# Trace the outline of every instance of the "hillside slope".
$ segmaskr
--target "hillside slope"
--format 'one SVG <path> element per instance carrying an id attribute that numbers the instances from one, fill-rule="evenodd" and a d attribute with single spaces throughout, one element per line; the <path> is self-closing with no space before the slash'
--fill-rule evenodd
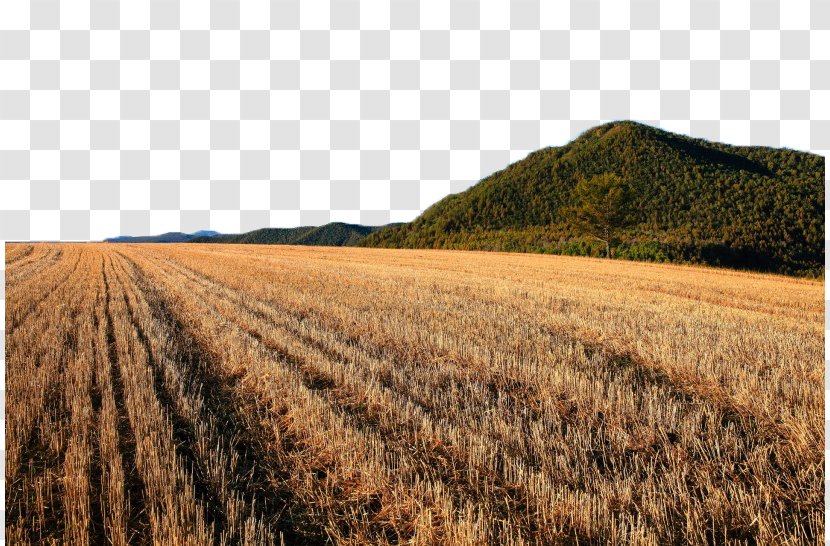
<path id="1" fill-rule="evenodd" d="M 445 197 L 409 224 L 382 229 L 366 238 L 362 245 L 380 247 L 475 249 L 601 255 L 601 245 L 583 238 L 565 223 L 561 209 L 573 204 L 571 193 L 578 180 L 611 171 L 622 177 L 635 197 L 630 227 L 623 232 L 614 253 L 617 257 L 663 261 L 691 262 L 799 274 L 818 274 L 824 266 L 824 159 L 817 155 L 785 149 L 732 146 L 679 135 L 634 122 L 612 122 L 589 130 L 567 145 L 542 149 L 488 177 L 465 192 Z"/>
<path id="2" fill-rule="evenodd" d="M 327 246 L 349 246 L 354 245 L 379 228 L 375 226 L 367 226 L 335 222 L 321 226 L 307 226 L 292 228 L 265 228 L 241 234 L 194 238 L 189 242 L 201 243 L 269 244 L 298 245 Z"/>

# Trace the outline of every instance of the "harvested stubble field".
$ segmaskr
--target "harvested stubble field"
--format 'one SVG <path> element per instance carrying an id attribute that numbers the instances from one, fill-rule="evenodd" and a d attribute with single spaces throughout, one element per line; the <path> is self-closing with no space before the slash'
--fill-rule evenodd
<path id="1" fill-rule="evenodd" d="M 17 244 L 7 246 L 7 387 L 6 536 L 10 543 L 131 544 L 368 544 L 700 544 L 713 543 L 818 544 L 824 541 L 823 286 L 820 282 L 707 269 L 545 256 L 453 252 L 198 245 Z"/>

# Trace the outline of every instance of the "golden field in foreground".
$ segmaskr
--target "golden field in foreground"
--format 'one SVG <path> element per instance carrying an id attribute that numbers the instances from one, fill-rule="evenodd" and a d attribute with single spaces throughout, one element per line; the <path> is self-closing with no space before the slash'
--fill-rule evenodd
<path id="1" fill-rule="evenodd" d="M 823 286 L 820 282 L 711 269 L 522 254 L 230 245 L 15 244 L 6 246 L 7 283 L 6 536 L 9 543 L 134 544 L 366 544 L 695 544 L 718 543 L 816 544 L 824 542 Z"/>

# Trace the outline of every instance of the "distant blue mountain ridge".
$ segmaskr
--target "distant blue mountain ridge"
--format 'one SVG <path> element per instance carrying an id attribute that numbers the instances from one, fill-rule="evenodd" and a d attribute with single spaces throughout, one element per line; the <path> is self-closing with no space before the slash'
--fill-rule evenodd
<path id="1" fill-rule="evenodd" d="M 105 239 L 105 242 L 120 243 L 166 243 L 187 242 L 197 237 L 212 237 L 220 235 L 219 232 L 208 230 L 200 230 L 190 234 L 179 232 L 169 232 L 158 235 L 148 236 L 121 236 Z"/>

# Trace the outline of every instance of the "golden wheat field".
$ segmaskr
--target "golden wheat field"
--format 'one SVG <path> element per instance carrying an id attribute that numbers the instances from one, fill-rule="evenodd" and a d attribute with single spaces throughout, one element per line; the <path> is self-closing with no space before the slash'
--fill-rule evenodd
<path id="1" fill-rule="evenodd" d="M 7 284 L 6 537 L 10 544 L 445 544 L 817 544 L 824 543 L 823 286 L 821 282 L 710 269 L 547 256 L 462 252 L 228 245 L 15 244 L 6 246 Z"/>

